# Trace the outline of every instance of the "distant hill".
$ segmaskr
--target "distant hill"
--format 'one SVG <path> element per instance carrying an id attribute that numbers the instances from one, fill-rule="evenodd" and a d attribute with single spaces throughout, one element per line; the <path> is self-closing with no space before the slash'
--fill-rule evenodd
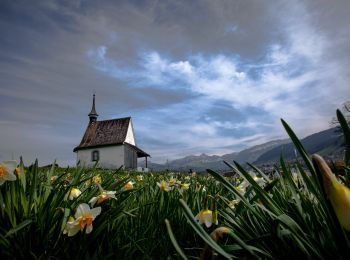
<path id="1" fill-rule="evenodd" d="M 191 169 L 199 172 L 204 171 L 209 168 L 211 169 L 225 171 L 230 169 L 225 165 L 223 161 L 231 162 L 234 160 L 242 163 L 249 162 L 251 163 L 258 159 L 260 155 L 261 155 L 275 147 L 289 142 L 287 138 L 284 140 L 276 140 L 272 141 L 259 145 L 248 148 L 239 152 L 234 152 L 229 154 L 221 155 L 223 156 L 202 154 L 197 156 L 198 155 L 191 155 L 178 159 L 168 162 L 168 164 L 161 164 L 149 163 L 148 167 L 153 170 L 158 171 L 169 169 L 169 170 L 184 171 L 188 171 Z M 143 164 L 140 165 L 143 166 Z"/>
<path id="2" fill-rule="evenodd" d="M 339 155 L 343 150 L 345 148 L 342 148 L 343 140 L 339 132 L 338 133 L 335 127 L 330 129 L 326 130 L 313 134 L 302 139 L 301 138 L 301 142 L 305 148 L 307 152 L 311 154 L 316 153 L 325 156 L 330 156 L 330 157 Z M 296 158 L 296 152 L 292 143 L 287 143 L 275 147 L 259 156 L 255 162 L 254 160 L 254 164 L 261 164 L 271 162 L 275 162 L 279 160 L 281 153 L 284 159 L 288 160 Z"/>
<path id="3" fill-rule="evenodd" d="M 275 140 L 248 148 L 241 151 L 223 155 L 223 156 L 202 154 L 200 155 L 191 155 L 168 162 L 168 164 L 163 164 L 149 163 L 148 167 L 155 171 L 167 170 L 168 169 L 172 171 L 189 171 L 189 169 L 200 172 L 209 169 L 220 171 L 226 171 L 230 169 L 225 165 L 223 161 L 232 162 L 233 160 L 242 163 L 249 162 L 258 165 L 278 162 L 281 154 L 287 160 L 295 159 L 296 153 L 293 145 L 289 139 L 285 139 L 283 140 Z M 324 156 L 337 157 L 343 152 L 344 148 L 342 147 L 343 139 L 337 131 L 336 128 L 333 128 L 310 135 L 300 140 L 309 154 L 316 153 Z"/>

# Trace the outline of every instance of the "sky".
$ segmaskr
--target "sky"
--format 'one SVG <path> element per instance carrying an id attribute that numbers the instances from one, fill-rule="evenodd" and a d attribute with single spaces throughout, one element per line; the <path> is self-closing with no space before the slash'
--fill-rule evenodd
<path id="1" fill-rule="evenodd" d="M 22 156 L 27 164 L 38 158 L 40 165 L 52 163 L 55 159 L 62 166 L 75 164 L 76 156 L 72 149 L 78 145 L 88 124 L 92 100 L 92 93 L 96 92 L 96 109 L 100 120 L 132 116 L 137 146 L 152 155 L 151 162 L 160 163 L 189 155 L 230 153 L 272 140 L 286 138 L 280 119 L 286 120 L 300 138 L 328 128 L 336 110 L 344 102 L 350 99 L 350 0 L 291 1 L 285 0 L 192 0 L 155 0 L 151 1 L 123 0 L 112 1 L 72 0 L 12 1 L 0 0 L 0 161 Z"/>

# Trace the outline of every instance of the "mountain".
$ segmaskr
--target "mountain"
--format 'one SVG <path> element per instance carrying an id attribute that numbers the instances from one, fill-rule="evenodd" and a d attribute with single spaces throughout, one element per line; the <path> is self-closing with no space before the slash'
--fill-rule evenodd
<path id="1" fill-rule="evenodd" d="M 258 159 L 261 155 L 272 149 L 276 147 L 290 142 L 290 140 L 288 139 L 284 139 L 282 140 L 275 140 L 248 148 L 237 153 L 233 153 L 224 155 L 221 158 L 226 161 L 232 161 L 234 160 L 240 163 L 245 163 L 247 162 L 252 163 Z"/>
<path id="2" fill-rule="evenodd" d="M 304 138 L 300 140 L 306 150 L 310 154 L 317 153 L 324 156 L 337 157 L 342 153 L 344 149 L 342 145 L 344 140 L 339 132 L 335 127 L 330 129 L 326 130 L 313 134 Z M 296 158 L 296 151 L 292 143 L 288 143 L 277 146 L 270 150 L 260 155 L 254 163 L 255 164 L 260 164 L 278 161 L 282 153 L 284 160 L 290 160 Z"/>
<path id="3" fill-rule="evenodd" d="M 167 169 L 171 170 L 182 171 L 188 171 L 191 169 L 198 172 L 205 171 L 208 169 L 226 171 L 230 169 L 225 165 L 223 161 L 231 162 L 234 160 L 242 163 L 249 162 L 251 163 L 258 159 L 260 155 L 261 155 L 277 146 L 287 143 L 288 139 L 284 140 L 276 140 L 272 141 L 259 145 L 248 148 L 239 152 L 234 152 L 229 154 L 221 155 L 223 156 L 202 154 L 197 156 L 198 155 L 190 155 L 179 159 L 173 160 L 165 164 L 161 164 L 149 163 L 148 166 L 151 169 L 157 171 L 162 171 Z M 140 166 L 144 166 L 142 162 Z"/>
<path id="4" fill-rule="evenodd" d="M 281 154 L 285 160 L 295 159 L 296 153 L 294 146 L 288 138 L 283 140 L 275 140 L 248 148 L 238 152 L 229 153 L 221 156 L 204 154 L 198 155 L 191 155 L 171 161 L 166 164 L 161 164 L 149 163 L 148 167 L 155 171 L 163 171 L 168 169 L 174 171 L 188 171 L 191 169 L 198 172 L 206 171 L 206 169 L 211 169 L 219 171 L 226 171 L 230 170 L 224 163 L 223 161 L 232 162 L 233 160 L 242 163 L 248 162 L 257 165 L 268 164 L 278 162 Z M 343 139 L 336 128 L 333 128 L 310 135 L 300 140 L 309 154 L 317 153 L 321 155 L 335 158 L 339 158 L 343 152 Z"/>

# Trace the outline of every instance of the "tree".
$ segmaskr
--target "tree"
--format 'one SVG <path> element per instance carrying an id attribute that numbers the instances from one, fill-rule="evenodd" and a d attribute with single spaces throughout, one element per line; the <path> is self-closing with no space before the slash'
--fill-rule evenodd
<path id="1" fill-rule="evenodd" d="M 350 101 L 347 101 L 342 104 L 341 111 L 343 114 L 349 125 L 350 123 Z M 331 122 L 331 126 L 336 127 L 337 127 L 337 131 L 342 131 L 339 124 L 337 117 L 333 117 Z"/>

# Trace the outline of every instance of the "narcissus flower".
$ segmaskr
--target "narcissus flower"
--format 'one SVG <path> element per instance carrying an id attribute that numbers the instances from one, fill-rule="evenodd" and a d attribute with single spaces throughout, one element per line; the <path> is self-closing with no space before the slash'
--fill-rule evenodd
<path id="1" fill-rule="evenodd" d="M 73 199 L 78 197 L 80 196 L 82 192 L 78 189 L 73 187 L 74 188 L 71 188 L 69 192 L 68 192 L 66 196 L 68 196 L 69 200 L 73 200 Z"/>
<path id="2" fill-rule="evenodd" d="M 177 183 L 177 179 L 172 177 L 171 177 L 168 183 L 170 185 L 168 186 L 173 186 Z"/>
<path id="3" fill-rule="evenodd" d="M 115 195 L 116 191 L 102 191 L 101 194 L 96 197 L 94 197 L 89 201 L 89 205 L 90 203 L 92 207 L 93 206 L 97 203 L 98 204 L 100 204 L 105 201 L 109 199 L 116 199 Z"/>
<path id="4" fill-rule="evenodd" d="M 204 223 L 208 229 L 213 223 L 213 214 L 211 210 L 207 209 L 204 209 L 200 211 L 195 217 L 196 220 L 199 221 L 199 224 L 203 224 Z"/>
<path id="5" fill-rule="evenodd" d="M 350 231 L 350 190 L 346 186 L 339 182 L 328 166 L 321 156 L 317 155 L 313 155 L 312 160 L 318 167 L 323 177 L 323 183 L 325 191 L 332 205 L 340 223 L 347 231 Z"/>
<path id="6" fill-rule="evenodd" d="M 82 231 L 85 229 L 85 233 L 88 234 L 92 231 L 93 228 L 92 223 L 95 218 L 101 213 L 101 207 L 98 207 L 90 209 L 89 205 L 85 203 L 81 203 L 78 207 L 75 214 L 75 220 L 70 219 L 67 223 L 66 227 L 68 235 L 69 236 L 74 236 L 79 230 Z"/>
<path id="7" fill-rule="evenodd" d="M 201 191 L 205 192 L 206 190 L 205 186 L 201 185 L 197 183 L 196 186 L 196 190 L 195 188 L 196 192 L 201 192 Z"/>
<path id="8" fill-rule="evenodd" d="M 253 177 L 254 181 L 260 185 L 260 186 L 264 184 L 265 182 L 265 181 L 262 177 L 258 177 L 255 175 L 251 176 Z"/>
<path id="9" fill-rule="evenodd" d="M 74 236 L 80 229 L 79 225 L 76 222 L 75 224 L 75 219 L 71 216 L 70 216 L 67 222 L 63 231 L 63 234 L 67 234 L 69 236 Z"/>
<path id="10" fill-rule="evenodd" d="M 102 179 L 100 175 L 95 175 L 97 176 L 94 176 L 92 180 L 94 184 L 101 184 L 102 183 Z"/>
<path id="11" fill-rule="evenodd" d="M 180 187 L 181 187 L 182 190 L 188 190 L 190 185 L 189 183 L 182 183 Z"/>
<path id="12" fill-rule="evenodd" d="M 125 184 L 123 188 L 125 189 L 123 190 L 130 190 L 134 188 L 133 184 L 135 183 L 131 181 L 129 181 L 129 182 Z"/>
<path id="13" fill-rule="evenodd" d="M 1 185 L 6 181 L 15 181 L 16 179 L 16 177 L 14 173 L 15 169 L 16 169 L 17 163 L 16 161 L 2 161 L 4 162 L 0 163 L 0 185 Z"/>
<path id="14" fill-rule="evenodd" d="M 143 175 L 137 175 L 136 178 L 138 181 L 143 181 Z"/>
<path id="15" fill-rule="evenodd" d="M 230 200 L 228 204 L 231 209 L 234 209 L 235 207 L 239 202 L 239 200 L 231 200 L 231 202 Z"/>
<path id="16" fill-rule="evenodd" d="M 168 191 L 172 190 L 172 186 L 171 188 L 168 183 L 166 181 L 162 180 L 159 184 L 159 182 L 157 182 L 158 187 L 162 190 L 165 191 L 169 192 Z"/>

